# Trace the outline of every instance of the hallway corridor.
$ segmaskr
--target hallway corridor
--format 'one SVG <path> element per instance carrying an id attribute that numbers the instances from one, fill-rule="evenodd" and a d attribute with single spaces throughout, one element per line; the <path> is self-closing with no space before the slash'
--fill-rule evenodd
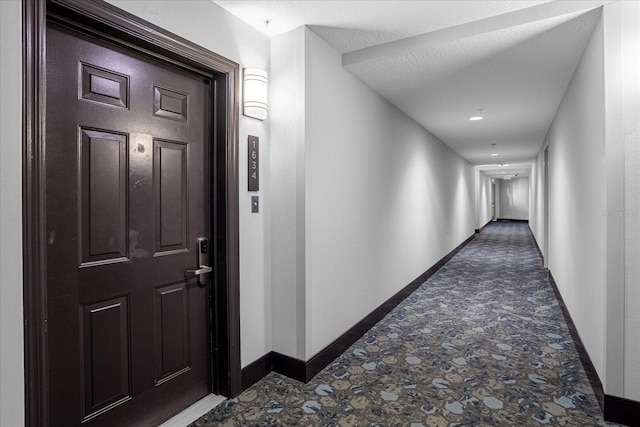
<path id="1" fill-rule="evenodd" d="M 451 425 L 478 426 L 524 425 L 590 426 L 606 424 L 584 370 L 527 224 L 523 222 L 495 222 L 490 225 L 394 310 L 306 385 L 273 373 L 242 393 L 237 399 L 227 400 L 191 425 L 198 426 L 296 425 L 305 426 L 447 426 Z"/>

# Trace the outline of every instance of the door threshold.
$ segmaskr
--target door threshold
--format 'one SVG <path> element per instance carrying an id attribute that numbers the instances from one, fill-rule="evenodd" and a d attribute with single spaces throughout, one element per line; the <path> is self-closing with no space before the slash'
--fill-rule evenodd
<path id="1" fill-rule="evenodd" d="M 208 395 L 168 420 L 158 427 L 186 427 L 210 411 L 225 400 L 225 397 L 212 394 Z"/>

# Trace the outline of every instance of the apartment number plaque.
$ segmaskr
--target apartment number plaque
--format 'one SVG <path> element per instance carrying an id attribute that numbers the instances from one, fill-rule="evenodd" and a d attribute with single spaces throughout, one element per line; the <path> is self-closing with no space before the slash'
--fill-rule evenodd
<path id="1" fill-rule="evenodd" d="M 249 135 L 248 138 L 248 191 L 259 191 L 259 138 L 255 136 Z"/>

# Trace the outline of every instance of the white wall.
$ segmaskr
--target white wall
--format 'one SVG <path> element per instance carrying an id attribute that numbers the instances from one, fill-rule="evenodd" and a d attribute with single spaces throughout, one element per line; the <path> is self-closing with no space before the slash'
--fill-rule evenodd
<path id="1" fill-rule="evenodd" d="M 604 336 L 604 298 L 605 250 L 604 218 L 605 206 L 604 125 L 603 25 L 601 21 L 596 27 L 574 75 L 567 89 L 548 133 L 549 153 L 549 255 L 548 264 L 579 333 L 601 379 L 605 379 Z"/>
<path id="2" fill-rule="evenodd" d="M 595 31 L 564 97 L 548 135 L 549 149 L 549 226 L 548 259 L 550 268 L 607 393 L 640 401 L 640 334 L 637 326 L 640 322 L 640 239 L 640 89 L 640 59 L 637 54 L 640 44 L 640 4 L 636 2 L 617 2 L 604 6 L 602 18 Z M 537 239 L 542 242 L 544 209 L 543 150 L 534 164 L 533 200 L 531 224 Z"/>
<path id="3" fill-rule="evenodd" d="M 500 218 L 506 219 L 529 220 L 529 177 L 519 177 L 506 180 L 501 180 L 500 187 Z"/>
<path id="4" fill-rule="evenodd" d="M 623 111 L 623 72 L 624 62 L 623 51 L 622 10 L 624 6 L 618 3 L 605 8 L 602 13 L 603 35 L 604 107 L 605 111 L 604 122 L 604 183 L 605 187 L 603 220 L 605 241 L 604 246 L 604 264 L 605 270 L 603 279 L 605 298 L 605 363 L 603 383 L 606 393 L 622 396 L 624 392 L 624 304 L 625 294 L 624 273 L 624 144 Z"/>
<path id="5" fill-rule="evenodd" d="M 22 80 L 21 2 L 17 0 L 0 1 L 0 190 L 0 426 L 19 426 L 24 424 L 24 385 L 22 288 L 22 181 L 21 156 L 22 144 L 22 96 L 21 92 Z"/>
<path id="6" fill-rule="evenodd" d="M 271 63 L 288 70 L 287 81 L 272 81 L 272 101 L 282 103 L 288 98 L 290 105 L 273 106 L 272 127 L 274 197 L 287 206 L 273 207 L 272 230 L 274 350 L 306 361 L 371 312 L 379 305 L 430 267 L 474 232 L 473 168 L 454 152 L 342 68 L 340 54 L 307 28 L 301 28 L 273 39 Z M 301 74 L 305 85 L 299 88 Z M 302 110 L 304 120 L 297 119 Z"/>
<path id="7" fill-rule="evenodd" d="M 623 39 L 621 56 L 619 60 L 621 73 L 622 127 L 621 138 L 624 142 L 625 153 L 624 202 L 624 234 L 625 286 L 623 298 L 624 302 L 624 379 L 623 396 L 640 402 L 640 327 L 640 262 L 640 190 L 640 54 L 640 2 L 623 2 L 615 17 L 620 24 Z"/>
<path id="8" fill-rule="evenodd" d="M 492 220 L 492 208 L 491 204 L 493 199 L 492 194 L 492 179 L 476 167 L 475 169 L 476 207 L 475 209 L 476 215 L 475 229 L 480 229 Z"/>
<path id="9" fill-rule="evenodd" d="M 474 169 L 456 153 L 370 89 L 341 66 L 341 55 L 312 31 L 306 29 L 306 247 L 307 327 L 307 358 L 313 356 L 474 233 Z"/>
<path id="10" fill-rule="evenodd" d="M 530 198 L 529 225 L 541 251 L 545 260 L 545 266 L 548 258 L 545 249 L 546 236 L 545 219 L 545 193 L 544 158 L 544 152 L 546 145 L 545 143 L 537 156 L 535 161 L 532 166 L 530 177 Z"/>
<path id="11" fill-rule="evenodd" d="M 640 334 L 637 327 L 640 321 L 640 230 L 640 59 L 637 54 L 640 44 L 640 2 L 617 2 L 604 6 L 602 16 L 565 95 L 548 135 L 549 149 L 549 235 L 547 259 L 572 316 L 607 393 L 640 401 Z M 542 149 L 533 167 L 531 224 L 537 239 L 544 246 L 544 160 Z"/>
<path id="12" fill-rule="evenodd" d="M 303 359 L 305 352 L 305 283 L 304 279 L 305 263 L 304 205 L 305 101 L 304 26 L 293 31 L 274 37 L 271 42 L 271 76 L 270 85 L 271 135 L 272 147 L 271 151 L 272 213 L 271 219 L 272 307 L 273 351 Z"/>

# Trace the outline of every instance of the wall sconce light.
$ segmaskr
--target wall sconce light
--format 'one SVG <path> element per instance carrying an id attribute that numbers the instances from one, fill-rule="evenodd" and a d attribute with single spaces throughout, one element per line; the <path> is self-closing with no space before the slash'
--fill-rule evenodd
<path id="1" fill-rule="evenodd" d="M 260 120 L 266 119 L 268 110 L 267 96 L 268 92 L 268 79 L 267 72 L 261 69 L 249 68 L 244 68 L 243 103 L 243 115 Z"/>

